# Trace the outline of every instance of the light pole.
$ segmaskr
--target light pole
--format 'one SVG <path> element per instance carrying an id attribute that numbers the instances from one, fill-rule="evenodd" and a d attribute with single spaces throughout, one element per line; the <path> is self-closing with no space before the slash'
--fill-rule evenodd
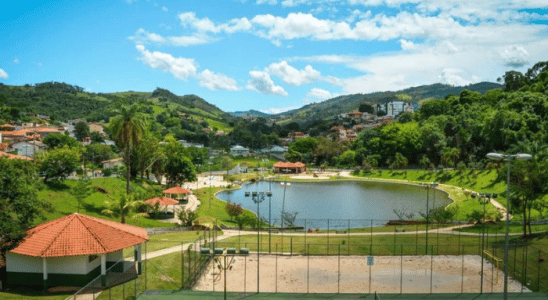
<path id="1" fill-rule="evenodd" d="M 495 199 L 497 198 L 498 194 L 494 193 L 493 194 L 489 193 L 485 193 L 483 194 L 479 194 L 478 197 L 478 202 L 483 205 L 482 226 L 482 243 L 481 241 L 482 249 L 482 256 L 481 271 L 482 277 L 481 275 L 480 294 L 484 293 L 483 292 L 483 282 L 484 264 L 483 255 L 484 251 L 485 229 L 486 204 L 490 203 L 490 201 L 491 197 Z M 475 193 L 471 195 L 473 199 L 474 198 L 477 197 Z"/>
<path id="2" fill-rule="evenodd" d="M 430 219 L 429 212 L 429 191 L 431 188 L 434 189 L 438 186 L 438 184 L 434 182 L 430 183 L 425 184 L 425 185 L 427 192 L 426 214 L 426 228 L 425 232 L 426 236 L 426 242 L 425 249 L 427 255 L 428 253 L 428 239 L 429 219 Z"/>
<path id="3" fill-rule="evenodd" d="M 213 156 L 209 158 L 211 160 L 208 162 L 209 174 L 209 192 L 210 196 L 209 207 L 209 211 L 210 213 L 212 199 L 211 188 L 212 179 L 211 176 L 211 167 L 212 161 L 210 161 L 214 158 Z"/>
<path id="4" fill-rule="evenodd" d="M 511 161 L 516 160 L 529 160 L 533 157 L 529 154 L 514 154 L 514 155 L 495 153 L 488 153 L 487 157 L 492 160 L 498 160 L 496 161 L 505 160 L 507 163 L 507 188 L 506 199 L 507 203 L 506 218 L 505 246 L 504 253 L 504 294 L 503 299 L 506 300 L 508 299 L 508 273 L 509 239 L 509 224 L 510 204 L 511 206 L 510 197 L 510 175 Z"/>
<path id="5" fill-rule="evenodd" d="M 259 270 L 260 262 L 259 264 L 260 252 L 260 208 L 259 204 L 265 200 L 265 193 L 263 192 L 252 191 L 251 194 L 252 201 L 256 203 L 257 205 L 257 265 L 257 293 L 259 293 Z M 249 194 L 246 193 L 245 196 L 249 198 Z M 268 193 L 271 195 L 270 191 Z"/>

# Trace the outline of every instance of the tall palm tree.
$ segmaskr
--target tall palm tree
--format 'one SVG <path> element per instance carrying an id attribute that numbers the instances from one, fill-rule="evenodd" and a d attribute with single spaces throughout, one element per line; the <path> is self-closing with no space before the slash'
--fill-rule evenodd
<path id="1" fill-rule="evenodd" d="M 139 112 L 139 107 L 136 105 L 127 106 L 123 104 L 118 111 L 118 115 L 110 120 L 110 127 L 113 137 L 117 142 L 118 146 L 124 151 L 124 161 L 127 168 L 126 181 L 127 179 L 126 191 L 128 195 L 130 192 L 130 173 L 131 169 L 130 160 L 131 148 L 138 145 L 145 135 L 146 129 L 146 119 L 144 115 Z"/>

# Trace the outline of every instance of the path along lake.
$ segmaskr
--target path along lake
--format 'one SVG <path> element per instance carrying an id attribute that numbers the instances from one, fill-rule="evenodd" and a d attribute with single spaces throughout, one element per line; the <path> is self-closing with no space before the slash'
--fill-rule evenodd
<path id="1" fill-rule="evenodd" d="M 290 186 L 282 185 L 278 182 L 260 181 L 260 182 L 244 184 L 241 189 L 229 191 L 222 191 L 216 195 L 219 199 L 237 204 L 252 211 L 257 212 L 257 205 L 252 199 L 251 195 L 246 197 L 245 192 L 261 191 L 265 192 L 272 191 L 271 204 L 271 217 L 273 225 L 279 226 L 285 191 L 285 211 L 292 213 L 298 212 L 296 225 L 304 226 L 304 219 L 307 219 L 307 227 L 312 228 L 318 227 L 323 228 L 327 227 L 326 219 L 330 219 L 330 228 L 363 227 L 369 227 L 372 219 L 375 226 L 380 226 L 390 220 L 399 219 L 394 210 L 414 215 L 414 218 L 419 218 L 426 212 L 427 196 L 427 189 L 422 186 L 377 182 L 349 181 L 317 182 L 291 182 Z M 445 192 L 429 189 L 429 209 L 445 206 L 452 202 Z M 260 212 L 261 218 L 269 219 L 269 197 L 265 195 L 264 200 L 260 205 Z"/>

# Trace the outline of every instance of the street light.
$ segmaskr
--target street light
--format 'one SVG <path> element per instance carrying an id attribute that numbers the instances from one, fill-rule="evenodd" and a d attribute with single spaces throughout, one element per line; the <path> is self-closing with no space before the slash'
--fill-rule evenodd
<path id="1" fill-rule="evenodd" d="M 209 191 L 210 196 L 209 207 L 209 212 L 211 208 L 212 197 L 211 190 L 211 184 L 212 180 L 211 175 L 211 164 L 212 164 L 211 160 L 212 160 L 215 158 L 213 156 L 209 157 L 210 161 L 208 163 L 209 173 Z"/>
<path id="2" fill-rule="evenodd" d="M 259 293 L 259 270 L 260 262 L 259 264 L 260 252 L 260 208 L 259 204 L 265 200 L 265 192 L 262 192 L 252 191 L 251 194 L 252 201 L 256 203 L 257 205 L 257 293 Z M 245 197 L 249 197 L 249 193 L 245 193 Z M 268 192 L 269 196 L 271 196 L 271 192 Z"/>
<path id="3" fill-rule="evenodd" d="M 489 159 L 498 161 L 503 160 L 507 161 L 507 192 L 506 196 L 507 200 L 506 219 L 505 245 L 504 256 L 504 294 L 503 299 L 506 300 L 508 299 L 508 267 L 509 245 L 509 215 L 511 202 L 510 201 L 510 175 L 511 161 L 516 160 L 529 160 L 533 157 L 529 154 L 514 154 L 514 155 L 495 153 L 488 153 L 487 156 Z"/>
<path id="4" fill-rule="evenodd" d="M 425 249 L 427 255 L 428 253 L 427 254 L 428 249 L 428 238 L 429 218 L 429 191 L 431 188 L 434 189 L 438 186 L 438 184 L 434 182 L 430 183 L 425 184 L 425 185 L 427 192 L 426 214 L 426 247 Z M 435 196 L 435 191 L 434 193 L 434 198 Z"/>

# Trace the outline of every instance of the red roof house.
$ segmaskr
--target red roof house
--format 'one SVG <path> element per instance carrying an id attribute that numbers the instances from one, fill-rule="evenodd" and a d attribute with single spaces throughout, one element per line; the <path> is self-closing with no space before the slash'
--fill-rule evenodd
<path id="1" fill-rule="evenodd" d="M 137 254 L 136 258 L 140 265 L 140 245 L 149 239 L 145 229 L 116 222 L 75 213 L 39 225 L 29 230 L 26 238 L 15 248 L 6 254 L 6 270 L 9 284 L 35 285 L 37 283 L 43 283 L 45 287 L 50 286 L 83 286 L 99 275 L 106 275 L 106 268 L 123 259 L 123 249 L 134 246 Z"/>

